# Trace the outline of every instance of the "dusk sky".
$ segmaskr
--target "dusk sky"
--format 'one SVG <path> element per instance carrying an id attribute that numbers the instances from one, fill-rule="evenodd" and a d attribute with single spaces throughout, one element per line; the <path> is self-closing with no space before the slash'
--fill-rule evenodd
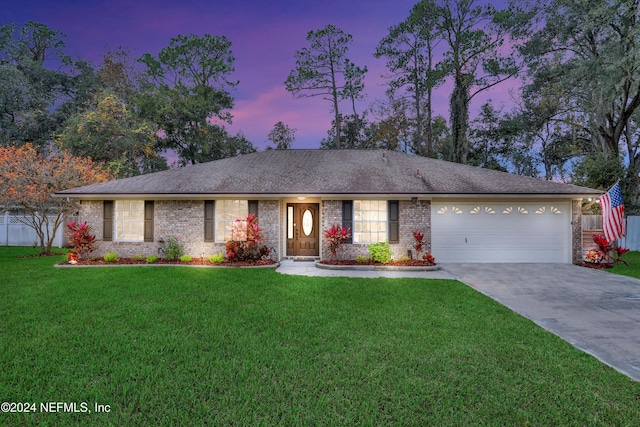
<path id="1" fill-rule="evenodd" d="M 107 1 L 85 0 L 28 0 L 12 1 L 4 0 L 0 12 L 0 23 L 24 24 L 27 20 L 34 20 L 66 34 L 66 53 L 74 57 L 81 56 L 97 65 L 108 48 L 125 47 L 137 58 L 148 52 L 155 56 L 176 35 L 207 34 L 225 36 L 231 41 L 236 70 L 231 78 L 240 82 L 232 94 L 235 100 L 233 125 L 228 128 L 233 133 L 240 131 L 261 151 L 268 145 L 267 134 L 279 120 L 297 130 L 293 148 L 318 148 L 321 139 L 327 136 L 332 116 L 330 103 L 318 97 L 296 99 L 285 89 L 284 81 L 295 65 L 294 52 L 307 46 L 306 34 L 332 24 L 354 37 L 347 57 L 360 66 L 369 68 L 365 81 L 366 100 L 360 105 L 360 112 L 377 100 L 384 99 L 384 81 L 381 75 L 387 73 L 384 58 L 376 59 L 373 55 L 376 45 L 388 32 L 389 27 L 397 24 L 407 17 L 416 0 L 355 0 L 295 1 L 256 0 L 224 1 L 113 0 Z M 499 105 L 510 105 L 510 91 L 517 82 L 505 82 L 471 102 L 472 115 L 488 97 Z M 444 85 L 436 91 L 435 113 L 448 117 L 448 101 L 451 85 Z"/>

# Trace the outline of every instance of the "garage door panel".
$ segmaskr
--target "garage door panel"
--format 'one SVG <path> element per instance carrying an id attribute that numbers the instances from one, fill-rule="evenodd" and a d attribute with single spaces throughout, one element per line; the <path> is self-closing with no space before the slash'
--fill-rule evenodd
<path id="1" fill-rule="evenodd" d="M 432 252 L 438 262 L 570 262 L 570 240 L 571 232 L 569 203 L 544 203 L 540 202 L 520 203 L 454 203 L 432 202 Z"/>

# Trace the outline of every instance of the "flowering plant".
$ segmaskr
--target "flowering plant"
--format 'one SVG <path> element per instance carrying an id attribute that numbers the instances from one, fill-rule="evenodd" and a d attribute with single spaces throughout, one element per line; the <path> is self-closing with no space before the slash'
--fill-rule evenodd
<path id="1" fill-rule="evenodd" d="M 597 250 L 590 250 L 586 255 L 586 261 L 588 262 L 597 264 L 601 262 L 604 258 L 604 254 L 601 252 Z"/>
<path id="2" fill-rule="evenodd" d="M 350 229 L 346 227 L 342 227 L 336 224 L 332 226 L 328 229 L 323 232 L 323 240 L 328 244 L 330 255 L 333 257 L 337 256 L 337 253 L 343 243 L 351 236 Z"/>
<path id="3" fill-rule="evenodd" d="M 435 258 L 428 252 L 427 251 L 423 257 L 423 259 L 431 263 L 435 264 Z"/>

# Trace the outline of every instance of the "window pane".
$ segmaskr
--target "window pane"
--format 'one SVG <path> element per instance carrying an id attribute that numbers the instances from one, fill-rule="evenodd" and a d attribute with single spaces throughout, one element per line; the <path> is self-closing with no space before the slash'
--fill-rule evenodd
<path id="1" fill-rule="evenodd" d="M 354 203 L 354 220 L 353 224 L 354 234 L 354 242 L 359 243 L 375 243 L 387 240 L 387 201 L 383 200 L 373 200 L 369 201 L 365 200 L 356 201 Z"/>
<path id="2" fill-rule="evenodd" d="M 122 241 L 143 241 L 144 237 L 144 200 L 120 200 L 115 203 L 114 221 L 115 227 L 115 239 Z"/>
<path id="3" fill-rule="evenodd" d="M 215 242 L 223 242 L 231 239 L 231 228 L 235 220 L 240 219 L 245 219 L 248 214 L 248 200 L 221 200 L 216 202 L 216 209 Z"/>
<path id="4" fill-rule="evenodd" d="M 294 217 L 294 210 L 293 206 L 288 206 L 287 209 L 287 238 L 289 239 L 293 239 L 294 232 L 294 225 L 293 227 L 294 220 L 293 215 Z"/>

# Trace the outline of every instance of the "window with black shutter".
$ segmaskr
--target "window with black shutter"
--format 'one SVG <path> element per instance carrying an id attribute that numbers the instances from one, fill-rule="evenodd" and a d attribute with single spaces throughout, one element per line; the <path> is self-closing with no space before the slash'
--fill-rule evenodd
<path id="1" fill-rule="evenodd" d="M 399 201 L 394 201 L 390 200 L 388 203 L 388 237 L 389 243 L 399 243 Z"/>
<path id="2" fill-rule="evenodd" d="M 209 242 L 215 241 L 214 229 L 215 209 L 215 201 L 204 201 L 204 241 Z"/>
<path id="3" fill-rule="evenodd" d="M 154 242 L 154 201 L 144 201 L 144 242 Z"/>
<path id="4" fill-rule="evenodd" d="M 114 205 L 113 201 L 108 201 L 104 200 L 103 203 L 103 241 L 113 241 L 113 209 Z"/>
<path id="5" fill-rule="evenodd" d="M 253 214 L 257 217 L 259 216 L 258 213 L 258 201 L 256 200 L 248 200 L 248 212 L 249 214 Z"/>
<path id="6" fill-rule="evenodd" d="M 346 227 L 350 230 L 351 236 L 353 236 L 353 200 L 344 200 L 342 203 L 342 227 Z M 353 243 L 353 237 L 350 237 L 347 239 L 345 239 L 345 243 Z"/>

